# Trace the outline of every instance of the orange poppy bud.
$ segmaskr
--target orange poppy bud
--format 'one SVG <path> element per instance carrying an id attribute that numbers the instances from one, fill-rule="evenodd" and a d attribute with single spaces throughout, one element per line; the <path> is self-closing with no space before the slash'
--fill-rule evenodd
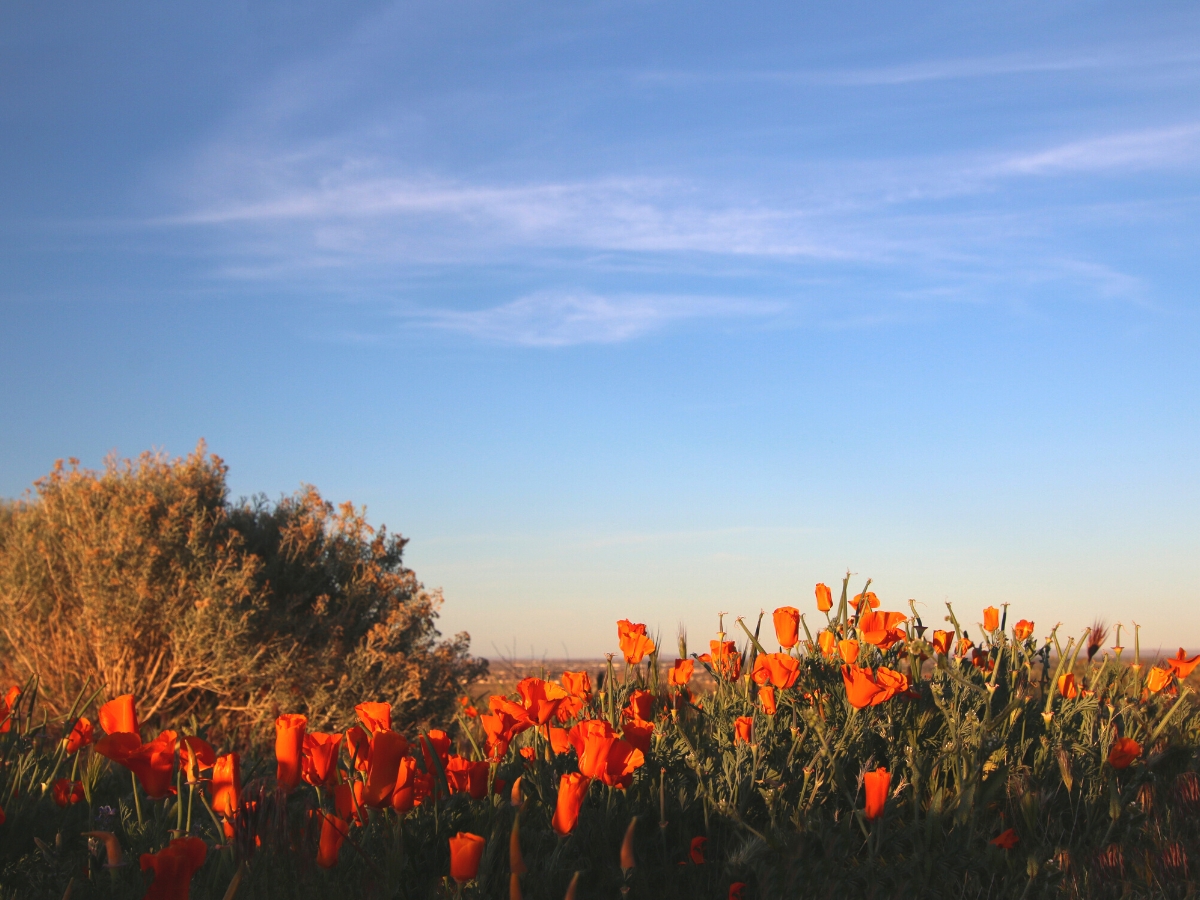
<path id="1" fill-rule="evenodd" d="M 705 863 L 705 849 L 708 842 L 708 838 L 703 836 L 697 836 L 690 841 L 689 858 L 692 863 L 698 865 Z"/>
<path id="2" fill-rule="evenodd" d="M 761 704 L 765 712 L 769 715 L 774 715 L 777 711 L 774 688 L 770 685 L 759 688 L 758 695 Z"/>
<path id="3" fill-rule="evenodd" d="M 94 738 L 94 731 L 92 723 L 85 717 L 80 717 L 75 723 L 67 738 L 66 753 L 71 754 L 75 753 L 80 749 L 91 744 Z"/>
<path id="4" fill-rule="evenodd" d="M 523 800 L 521 787 L 523 776 L 518 776 L 513 783 L 510 795 L 510 805 L 514 807 L 518 807 L 522 804 Z"/>
<path id="5" fill-rule="evenodd" d="M 819 611 L 824 612 L 829 612 L 832 608 L 832 593 L 830 588 L 823 583 L 818 583 L 815 588 L 816 603 Z"/>
<path id="6" fill-rule="evenodd" d="M 134 698 L 132 694 L 125 694 L 113 699 L 102 705 L 99 711 L 99 721 L 102 728 L 107 734 L 122 733 L 138 734 L 139 728 L 135 710 Z"/>
<path id="7" fill-rule="evenodd" d="M 364 728 L 372 735 L 379 731 L 391 731 L 391 709 L 390 704 L 383 702 L 363 702 L 354 707 L 356 715 Z"/>
<path id="8" fill-rule="evenodd" d="M 1008 828 L 999 835 L 989 841 L 989 843 L 1006 850 L 1012 849 L 1019 841 L 1019 837 L 1014 828 Z"/>
<path id="9" fill-rule="evenodd" d="M 1141 756 L 1142 748 L 1138 742 L 1128 737 L 1119 737 L 1114 741 L 1108 756 L 1108 762 L 1116 769 L 1125 769 L 1136 759 Z"/>
<path id="10" fill-rule="evenodd" d="M 390 730 L 382 730 L 375 733 L 371 740 L 370 761 L 367 772 L 367 785 L 364 793 L 365 805 L 375 808 L 383 808 L 391 803 L 401 758 L 407 754 L 409 748 L 408 741 L 402 736 Z"/>
<path id="11" fill-rule="evenodd" d="M 860 646 L 857 640 L 850 639 L 838 641 L 837 645 L 839 653 L 845 662 L 851 664 L 855 663 L 859 655 Z"/>
<path id="12" fill-rule="evenodd" d="M 1177 655 L 1166 660 L 1176 676 L 1182 681 L 1188 677 L 1200 662 L 1200 654 L 1188 659 L 1183 648 L 1179 648 Z"/>
<path id="13" fill-rule="evenodd" d="M 694 661 L 689 659 L 676 659 L 674 665 L 668 672 L 668 686 L 684 687 L 688 684 L 694 672 Z"/>
<path id="14" fill-rule="evenodd" d="M 564 836 L 570 833 L 576 826 L 582 804 L 586 796 L 591 780 L 581 773 L 566 773 L 561 778 L 557 796 L 556 807 L 551 826 L 557 834 Z"/>
<path id="15" fill-rule="evenodd" d="M 742 716 L 735 719 L 735 743 L 750 743 L 753 739 L 753 721 L 752 717 Z"/>
<path id="16" fill-rule="evenodd" d="M 233 817 L 240 805 L 240 761 L 238 753 L 228 753 L 217 757 L 213 767 L 211 786 L 213 810 L 226 817 Z"/>
<path id="17" fill-rule="evenodd" d="M 999 628 L 999 611 L 996 607 L 988 606 L 983 611 L 983 627 L 986 632 L 996 632 Z"/>
<path id="18" fill-rule="evenodd" d="M 450 865 L 450 875 L 460 885 L 474 879 L 477 875 L 486 841 L 483 837 L 471 833 L 459 832 L 456 836 L 449 839 L 451 860 Z"/>
<path id="19" fill-rule="evenodd" d="M 823 630 L 818 636 L 818 644 L 823 654 L 827 656 L 831 656 L 837 644 L 837 636 L 830 630 Z"/>
<path id="20" fill-rule="evenodd" d="M 786 649 L 792 648 L 798 642 L 798 632 L 800 617 L 799 610 L 788 605 L 775 610 L 773 614 L 773 621 L 779 645 Z"/>
<path id="21" fill-rule="evenodd" d="M 731 681 L 736 681 L 740 674 L 741 668 L 741 655 L 738 651 L 734 641 L 721 641 L 710 641 L 710 653 L 702 655 L 698 658 L 712 667 L 716 675 Z"/>
<path id="22" fill-rule="evenodd" d="M 627 876 L 629 871 L 635 867 L 636 863 L 633 845 L 635 831 L 637 820 L 637 816 L 633 816 L 627 828 L 622 843 L 620 851 L 620 867 Z"/>
<path id="23" fill-rule="evenodd" d="M 187 900 L 192 876 L 203 864 L 207 855 L 207 846 L 202 839 L 189 836 L 172 840 L 167 848 L 154 854 L 141 854 L 140 865 L 143 872 L 153 870 L 154 878 L 145 895 L 145 900 Z"/>
<path id="24" fill-rule="evenodd" d="M 1014 625 L 1013 630 L 1015 639 L 1019 641 L 1025 641 L 1033 634 L 1034 628 L 1034 623 L 1028 620 L 1022 619 Z"/>
<path id="25" fill-rule="evenodd" d="M 316 786 L 329 785 L 335 783 L 337 772 L 337 758 L 343 735 L 339 733 L 328 733 L 314 732 L 305 734 L 302 743 L 302 759 L 301 772 L 302 778 L 306 783 Z"/>
<path id="26" fill-rule="evenodd" d="M 348 823 L 340 818 L 328 814 L 318 810 L 317 814 L 322 818 L 320 839 L 316 863 L 323 868 L 333 868 L 337 863 L 341 845 L 349 830 Z"/>
<path id="27" fill-rule="evenodd" d="M 944 630 L 934 630 L 932 638 L 932 645 L 936 653 L 947 655 L 949 654 L 952 637 L 952 633 Z"/>
<path id="28" fill-rule="evenodd" d="M 1057 686 L 1060 695 L 1067 699 L 1075 699 L 1078 695 L 1078 690 L 1074 676 L 1071 672 L 1058 677 Z"/>
<path id="29" fill-rule="evenodd" d="M 627 662 L 634 665 L 639 664 L 645 655 L 654 651 L 655 647 L 654 642 L 647 637 L 645 624 L 633 623 L 628 620 L 619 620 L 617 624 L 619 644 Z"/>
<path id="30" fill-rule="evenodd" d="M 302 714 L 285 714 L 278 717 L 276 723 L 276 742 L 275 749 L 277 761 L 277 783 L 287 790 L 293 789 L 300 783 L 303 740 L 308 719 Z"/>
<path id="31" fill-rule="evenodd" d="M 878 818 L 883 814 L 891 779 L 890 773 L 883 767 L 879 767 L 873 772 L 865 772 L 864 777 L 865 805 L 864 814 L 867 820 L 872 821 Z"/>

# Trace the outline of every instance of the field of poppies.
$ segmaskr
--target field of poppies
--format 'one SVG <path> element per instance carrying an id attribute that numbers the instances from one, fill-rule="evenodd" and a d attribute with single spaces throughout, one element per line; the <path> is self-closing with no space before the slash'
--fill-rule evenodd
<path id="1" fill-rule="evenodd" d="M 88 683 L 63 715 L 48 714 L 37 678 L 9 689 L 0 708 L 0 898 L 85 898 L 511 898 L 1040 897 L 1195 897 L 1200 853 L 1200 719 L 1189 679 L 1200 657 L 1142 658 L 1136 630 L 1043 628 L 993 607 L 965 616 L 948 605 L 942 628 L 925 624 L 915 608 L 886 611 L 868 584 L 854 595 L 846 578 L 839 594 L 817 584 L 813 609 L 725 619 L 699 653 L 680 635 L 674 648 L 629 619 L 617 622 L 614 651 L 604 668 L 523 678 L 508 695 L 464 696 L 440 728 L 405 734 L 393 730 L 389 697 L 365 697 L 339 731 L 311 729 L 304 714 L 279 714 L 273 746 L 231 746 L 211 737 L 204 721 L 140 722 L 140 698 Z"/>

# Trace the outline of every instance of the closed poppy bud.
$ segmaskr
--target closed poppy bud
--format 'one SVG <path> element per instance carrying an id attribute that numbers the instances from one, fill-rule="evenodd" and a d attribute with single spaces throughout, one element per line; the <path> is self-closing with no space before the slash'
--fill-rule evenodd
<path id="1" fill-rule="evenodd" d="M 277 780 L 278 784 L 288 790 L 294 789 L 300 782 L 302 770 L 302 750 L 307 721 L 306 716 L 299 714 L 285 714 L 278 717 L 276 723 L 276 736 Z"/>
<path id="2" fill-rule="evenodd" d="M 798 632 L 800 617 L 799 609 L 788 606 L 775 609 L 773 616 L 773 621 L 779 645 L 787 650 L 794 647 L 798 640 Z"/>
<path id="3" fill-rule="evenodd" d="M 1116 769 L 1127 769 L 1131 763 L 1141 755 L 1142 749 L 1137 741 L 1127 737 L 1119 737 L 1114 741 L 1108 756 L 1108 762 Z"/>
<path id="4" fill-rule="evenodd" d="M 80 717 L 76 722 L 67 737 L 66 753 L 71 754 L 75 753 L 80 749 L 91 744 L 94 738 L 94 729 L 90 720 L 85 717 Z"/>
<path id="5" fill-rule="evenodd" d="M 697 836 L 690 841 L 689 858 L 692 863 L 697 865 L 705 863 L 705 849 L 708 842 L 707 837 L 701 836 Z"/>
<path id="6" fill-rule="evenodd" d="M 213 768 L 211 787 L 213 810 L 226 817 L 233 817 L 240 805 L 241 796 L 240 769 L 240 759 L 238 753 L 230 753 L 217 756 Z"/>
<path id="7" fill-rule="evenodd" d="M 1057 684 L 1059 693 L 1066 699 L 1075 699 L 1078 695 L 1078 690 L 1073 673 L 1068 673 L 1059 677 Z"/>
<path id="8" fill-rule="evenodd" d="M 1034 630 L 1034 623 L 1028 620 L 1022 619 L 1015 624 L 1013 628 L 1014 636 L 1016 640 L 1021 641 L 1027 640 L 1032 634 Z"/>
<path id="9" fill-rule="evenodd" d="M 590 779 L 581 773 L 574 772 L 565 774 L 561 777 L 557 797 L 555 813 L 552 819 L 552 827 L 557 834 L 564 836 L 570 833 L 576 826 L 581 808 L 590 785 Z"/>
<path id="10" fill-rule="evenodd" d="M 1019 842 L 1019 837 L 1014 828 L 1008 828 L 999 835 L 989 841 L 989 843 L 1006 850 L 1011 849 Z"/>
<path id="11" fill-rule="evenodd" d="M 141 854 L 140 863 L 142 871 L 154 870 L 154 878 L 146 892 L 144 900 L 188 900 L 191 878 L 204 863 L 207 853 L 207 846 L 202 839 L 190 836 L 172 840 L 166 849 L 154 854 Z"/>
<path id="12" fill-rule="evenodd" d="M 528 871 L 524 861 L 520 843 L 519 829 L 520 815 L 514 816 L 513 825 L 510 834 L 510 872 L 514 875 L 519 875 L 524 874 Z"/>
<path id="13" fill-rule="evenodd" d="M 743 716 L 735 719 L 735 743 L 752 742 L 753 738 L 753 717 Z"/>
<path id="14" fill-rule="evenodd" d="M 510 794 L 510 805 L 514 807 L 519 807 L 523 801 L 521 787 L 523 776 L 518 776 L 513 783 Z"/>
<path id="15" fill-rule="evenodd" d="M 883 814 L 890 784 L 890 773 L 883 767 L 879 767 L 875 771 L 864 773 L 865 808 L 863 813 L 868 820 L 874 820 Z"/>
<path id="16" fill-rule="evenodd" d="M 137 734 L 139 730 L 135 709 L 134 698 L 132 694 L 125 694 L 107 702 L 99 709 L 99 722 L 106 734 L 123 733 Z"/>
<path id="17" fill-rule="evenodd" d="M 668 685 L 680 687 L 686 686 L 692 677 L 694 670 L 694 661 L 689 659 L 676 659 L 674 665 L 668 672 Z"/>
<path id="18" fill-rule="evenodd" d="M 775 715 L 777 710 L 774 688 L 769 685 L 759 688 L 758 695 L 759 699 L 764 711 L 769 715 Z"/>
<path id="19" fill-rule="evenodd" d="M 944 655 L 949 655 L 953 635 L 952 632 L 941 630 L 934 630 L 932 638 L 932 645 L 936 653 Z"/>
<path id="20" fill-rule="evenodd" d="M 839 653 L 845 662 L 850 664 L 854 664 L 859 656 L 860 648 L 858 641 L 852 639 L 840 640 L 837 645 Z"/>
<path id="21" fill-rule="evenodd" d="M 626 874 L 630 869 L 634 868 L 636 863 L 633 845 L 637 818 L 635 815 L 631 820 L 624 835 L 620 852 L 620 866 Z"/>
<path id="22" fill-rule="evenodd" d="M 355 706 L 355 713 L 365 729 L 372 734 L 380 731 L 391 730 L 391 709 L 390 704 L 381 702 L 364 702 Z"/>
<path id="23" fill-rule="evenodd" d="M 818 644 L 823 654 L 831 657 L 838 642 L 836 635 L 831 630 L 823 630 L 818 637 Z"/>
<path id="24" fill-rule="evenodd" d="M 829 612 L 832 607 L 832 593 L 830 588 L 823 583 L 818 583 L 815 587 L 815 593 L 818 610 L 822 612 Z"/>
<path id="25" fill-rule="evenodd" d="M 473 879 L 477 876 L 480 863 L 485 846 L 485 838 L 471 833 L 459 832 L 456 836 L 449 839 L 451 859 L 450 864 L 450 876 L 461 885 Z"/>
<path id="26" fill-rule="evenodd" d="M 337 771 L 337 757 L 343 735 L 339 733 L 331 734 L 317 732 L 305 734 L 302 743 L 302 778 L 306 783 L 316 786 L 328 785 L 335 782 Z"/>
<path id="27" fill-rule="evenodd" d="M 320 839 L 316 862 L 320 867 L 328 869 L 336 865 L 341 845 L 349 830 L 348 824 L 340 818 L 318 811 L 322 819 Z"/>
<path id="28" fill-rule="evenodd" d="M 367 772 L 367 784 L 365 792 L 365 802 L 367 806 L 378 808 L 390 805 L 401 758 L 406 755 L 409 748 L 408 741 L 402 736 L 390 730 L 377 731 L 371 741 L 370 763 Z"/>
<path id="29" fill-rule="evenodd" d="M 996 607 L 989 606 L 983 610 L 983 627 L 986 632 L 996 632 L 999 628 L 999 611 Z"/>

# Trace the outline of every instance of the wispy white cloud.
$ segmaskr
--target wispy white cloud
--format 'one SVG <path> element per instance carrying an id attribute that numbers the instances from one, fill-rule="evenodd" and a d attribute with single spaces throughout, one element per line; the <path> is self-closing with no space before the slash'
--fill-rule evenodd
<path id="1" fill-rule="evenodd" d="M 625 295 L 603 296 L 587 292 L 541 291 L 497 306 L 476 310 L 431 309 L 405 312 L 406 317 L 434 328 L 458 332 L 487 341 L 533 347 L 556 347 L 573 345 L 615 343 L 641 336 L 687 319 L 761 317 L 779 313 L 785 308 L 783 304 L 730 298 L 647 295 Z"/>
<path id="2" fill-rule="evenodd" d="M 996 175 L 1047 175 L 1119 169 L 1126 170 L 1184 165 L 1195 166 L 1200 157 L 1200 123 L 1186 123 L 1164 128 L 1129 131 L 1070 142 L 1032 152 L 1015 155 L 994 166 L 993 170 Z"/>

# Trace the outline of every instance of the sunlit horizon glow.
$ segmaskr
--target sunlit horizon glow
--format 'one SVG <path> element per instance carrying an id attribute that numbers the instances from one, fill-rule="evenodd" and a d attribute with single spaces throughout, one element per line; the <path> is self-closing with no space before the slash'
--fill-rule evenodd
<path id="1" fill-rule="evenodd" d="M 887 608 L 906 611 L 912 597 L 929 624 L 940 624 L 947 600 L 967 622 L 991 604 L 1075 636 L 1095 619 L 1141 625 L 1144 654 L 1200 646 L 1197 300 L 1200 186 L 1200 8 L 917 3 L 740 9 L 667 3 L 532 4 L 504 9 L 483 3 L 217 4 L 63 11 L 54 4 L 3 11 L 0 111 L 13 138 L 0 144 L 0 318 L 0 496 L 17 497 L 58 458 L 189 452 L 200 438 L 229 463 L 232 496 L 291 492 L 307 482 L 410 538 L 405 560 L 428 586 L 444 588 L 443 632 L 470 631 L 477 654 L 593 658 L 616 648 L 615 619 L 644 621 L 672 648 L 680 621 L 697 648 L 715 631 L 718 611 L 752 618 L 788 603 L 818 621 L 812 585 L 872 582 Z"/>

